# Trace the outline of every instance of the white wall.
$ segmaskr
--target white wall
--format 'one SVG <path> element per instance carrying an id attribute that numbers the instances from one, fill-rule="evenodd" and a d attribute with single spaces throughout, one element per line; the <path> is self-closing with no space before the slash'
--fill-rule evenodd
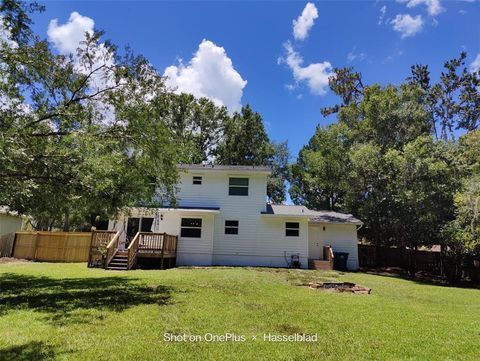
<path id="1" fill-rule="evenodd" d="M 347 264 L 348 270 L 357 270 L 359 266 L 358 259 L 358 250 L 357 225 L 344 224 L 316 223 L 309 225 L 309 258 L 318 259 L 323 257 L 323 246 L 331 245 L 334 252 L 345 252 L 349 253 Z"/>
<path id="2" fill-rule="evenodd" d="M 212 265 L 214 222 L 215 214 L 200 214 L 196 212 L 188 212 L 177 210 L 161 210 L 160 213 L 162 216 L 163 220 L 160 220 L 160 227 L 159 232 L 179 236 L 177 247 L 177 265 Z M 202 229 L 201 238 L 184 238 L 180 237 L 181 225 L 181 218 L 202 218 Z M 116 221 L 109 221 L 109 229 L 111 229 L 122 232 L 121 238 L 124 242 L 126 233 L 127 215 Z M 133 209 L 130 215 L 132 217 L 154 217 L 156 210 L 140 211 L 137 209 Z"/>
<path id="3" fill-rule="evenodd" d="M 10 233 L 16 232 L 21 230 L 23 221 L 24 220 L 20 217 L 7 214 L 0 214 L 0 236 Z"/>
<path id="4" fill-rule="evenodd" d="M 308 267 L 308 222 L 306 218 L 279 218 L 262 215 L 266 208 L 266 173 L 236 173 L 204 171 L 180 172 L 179 192 L 177 196 L 178 206 L 183 207 L 220 207 L 220 214 L 213 215 L 206 212 L 201 216 L 197 213 L 178 210 L 161 211 L 163 219 L 160 224 L 160 231 L 176 235 L 180 234 L 180 217 L 199 217 L 203 219 L 202 239 L 187 239 L 179 238 L 178 249 L 177 265 L 240 265 L 286 267 L 290 261 L 292 254 L 299 254 L 302 268 Z M 228 196 L 229 177 L 249 177 L 249 191 L 248 196 Z M 300 222 L 300 237 L 285 237 L 285 222 Z M 225 220 L 239 220 L 239 235 L 225 235 Z M 109 229 L 126 230 L 126 222 L 122 219 L 115 225 L 110 221 Z M 202 185 L 193 185 L 193 176 L 202 176 Z M 145 216 L 153 216 L 154 210 L 147 215 L 143 212 Z M 135 211 L 131 216 L 142 216 Z"/>
<path id="5" fill-rule="evenodd" d="M 306 219 L 270 218 L 260 214 L 266 210 L 266 174 L 260 173 L 236 173 L 204 171 L 193 171 L 180 173 L 180 190 L 178 194 L 178 202 L 180 206 L 220 207 L 220 214 L 215 217 L 213 253 L 213 265 L 241 265 L 286 267 L 292 254 L 300 254 L 302 266 L 307 267 L 308 225 Z M 229 185 L 229 177 L 249 177 L 249 191 L 248 196 L 232 196 L 228 195 Z M 285 237 L 285 225 L 286 221 L 300 222 L 300 237 Z M 225 220 L 239 220 L 239 235 L 234 235 L 225 234 Z M 193 176 L 202 176 L 202 185 L 193 185 Z M 285 252 L 287 257 L 285 261 Z"/>
<path id="6" fill-rule="evenodd" d="M 308 267 L 308 224 L 306 219 L 275 218 L 263 216 L 259 214 L 240 214 L 231 210 L 230 212 L 223 212 L 218 217 L 215 225 L 214 248 L 214 256 L 213 260 L 215 265 L 247 265 L 258 266 L 287 267 L 292 254 L 299 254 L 302 268 Z M 239 235 L 224 235 L 224 220 L 239 220 Z M 285 236 L 285 222 L 300 222 L 300 233 L 299 237 L 289 237 Z"/>

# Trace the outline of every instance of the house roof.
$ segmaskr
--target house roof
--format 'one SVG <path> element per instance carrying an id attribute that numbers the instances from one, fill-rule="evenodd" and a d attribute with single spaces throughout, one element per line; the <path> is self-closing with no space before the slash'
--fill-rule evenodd
<path id="1" fill-rule="evenodd" d="M 267 204 L 266 212 L 261 213 L 265 215 L 277 216 L 300 217 L 308 218 L 311 223 L 330 223 L 353 224 L 363 224 L 360 220 L 356 219 L 353 215 L 331 211 L 317 211 L 311 210 L 304 206 L 298 205 L 275 205 Z"/>
<path id="2" fill-rule="evenodd" d="M 360 225 L 364 223 L 355 217 L 351 214 L 342 213 L 331 211 L 311 211 L 314 213 L 310 219 L 310 222 L 315 223 L 332 223 L 351 224 L 355 224 Z"/>
<path id="3" fill-rule="evenodd" d="M 176 167 L 183 170 L 205 171 L 222 172 L 247 172 L 252 173 L 250 172 L 270 174 L 272 170 L 268 167 L 262 166 L 253 166 L 231 165 L 223 165 L 201 164 L 180 164 Z"/>

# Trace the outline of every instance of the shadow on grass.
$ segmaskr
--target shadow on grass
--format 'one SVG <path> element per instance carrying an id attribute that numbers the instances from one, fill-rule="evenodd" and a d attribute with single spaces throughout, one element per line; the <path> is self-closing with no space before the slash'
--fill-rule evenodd
<path id="1" fill-rule="evenodd" d="M 56 355 L 53 347 L 46 345 L 41 342 L 31 342 L 24 344 L 0 349 L 0 361 L 30 361 L 34 360 L 38 361 L 47 360 L 54 360 Z"/>
<path id="2" fill-rule="evenodd" d="M 161 285 L 152 287 L 139 283 L 137 279 L 114 277 L 63 279 L 55 279 L 47 277 L 38 277 L 8 273 L 0 276 L 0 316 L 14 310 L 32 310 L 38 312 L 46 313 L 48 318 L 53 322 L 58 324 L 75 323 L 90 323 L 96 320 L 102 320 L 104 316 L 101 311 L 121 312 L 133 306 L 155 304 L 162 306 L 170 303 L 172 289 Z"/>

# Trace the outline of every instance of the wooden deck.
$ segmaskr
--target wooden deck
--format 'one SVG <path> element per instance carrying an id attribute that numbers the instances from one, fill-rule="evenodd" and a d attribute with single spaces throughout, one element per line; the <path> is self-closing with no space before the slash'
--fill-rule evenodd
<path id="1" fill-rule="evenodd" d="M 119 244 L 120 232 L 106 231 L 97 231 L 93 230 L 90 248 L 90 253 L 89 266 L 102 266 L 107 269 L 129 270 L 137 267 L 139 259 L 158 259 L 158 264 L 159 268 L 174 267 L 176 262 L 176 257 L 178 237 L 164 233 L 138 232 L 128 246 L 126 250 L 120 249 Z M 99 262 L 99 254 L 101 258 Z"/>

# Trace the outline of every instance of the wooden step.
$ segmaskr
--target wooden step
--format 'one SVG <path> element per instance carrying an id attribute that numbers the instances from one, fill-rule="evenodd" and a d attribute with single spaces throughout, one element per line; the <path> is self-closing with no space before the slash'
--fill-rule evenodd
<path id="1" fill-rule="evenodd" d="M 109 262 L 111 263 L 107 266 L 111 267 L 109 266 L 120 267 L 127 267 L 128 264 L 127 263 L 119 262 Z"/>
<path id="2" fill-rule="evenodd" d="M 127 261 L 128 259 L 128 257 L 118 257 L 116 256 L 112 258 L 112 260 Z"/>
<path id="3" fill-rule="evenodd" d="M 127 270 L 127 266 L 108 266 L 107 268 L 112 270 L 125 271 Z"/>
<path id="4" fill-rule="evenodd" d="M 333 268 L 330 263 L 329 261 L 319 260 L 309 260 L 308 264 L 309 268 L 309 269 L 320 270 L 332 270 Z"/>

